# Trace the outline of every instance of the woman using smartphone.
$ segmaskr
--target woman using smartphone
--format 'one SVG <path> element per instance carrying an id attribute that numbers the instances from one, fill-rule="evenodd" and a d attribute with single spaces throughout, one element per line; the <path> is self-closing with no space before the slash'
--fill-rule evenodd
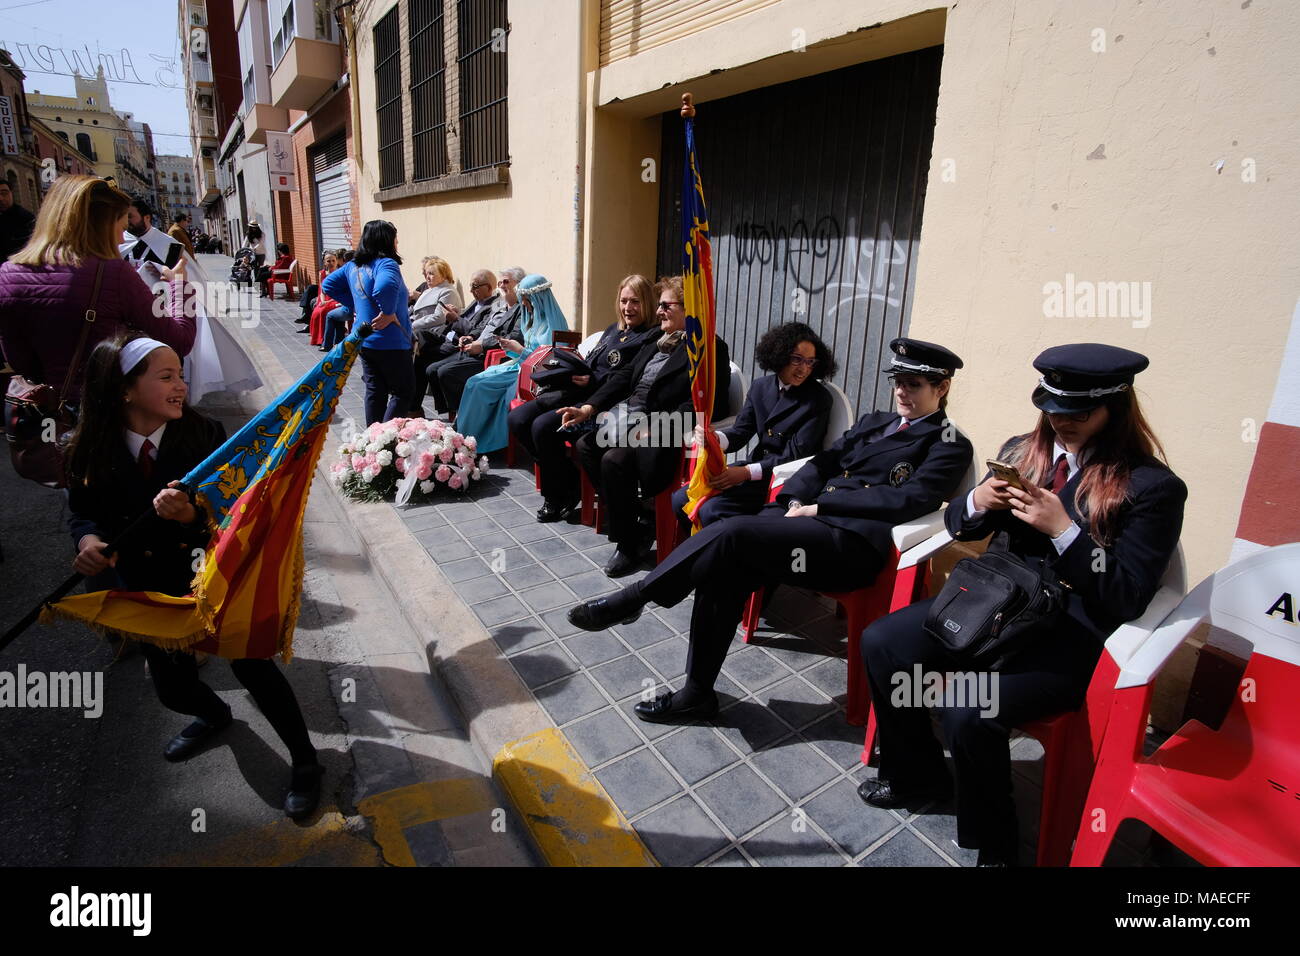
<path id="1" fill-rule="evenodd" d="M 949 533 L 963 541 L 995 536 L 993 545 L 1068 585 L 1065 612 L 992 675 L 997 684 L 996 714 L 977 704 L 937 707 L 956 772 L 958 845 L 979 851 L 979 866 L 1008 866 L 1017 864 L 1017 823 L 1011 788 L 1009 732 L 1023 723 L 1079 707 L 1107 636 L 1121 624 L 1142 614 L 1154 594 L 1179 541 L 1187 488 L 1171 470 L 1133 392 L 1134 377 L 1150 363 L 1142 354 L 1107 345 L 1081 344 L 1049 348 L 1032 363 L 1042 376 L 1030 400 L 1041 411 L 1034 429 L 1007 442 L 997 457 L 1017 470 L 1023 488 L 991 475 L 945 514 Z M 878 779 L 863 782 L 858 794 L 868 805 L 887 809 L 949 798 L 954 786 L 925 708 L 897 705 L 895 675 L 970 670 L 947 652 L 923 627 L 933 600 L 919 602 L 872 623 L 861 636 L 861 648 L 876 711 L 881 756 Z"/>

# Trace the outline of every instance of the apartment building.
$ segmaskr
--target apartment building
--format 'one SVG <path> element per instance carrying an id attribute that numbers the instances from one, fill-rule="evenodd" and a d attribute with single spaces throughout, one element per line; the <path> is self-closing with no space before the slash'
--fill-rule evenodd
<path id="1" fill-rule="evenodd" d="M 0 176 L 9 185 L 17 204 L 34 213 L 38 210 L 43 192 L 40 186 L 39 166 L 40 162 L 34 125 L 35 121 L 29 111 L 24 86 L 25 75 L 5 50 L 0 49 Z"/>
<path id="2" fill-rule="evenodd" d="M 161 223 L 168 224 L 181 212 L 190 217 L 192 225 L 201 228 L 202 220 L 199 209 L 196 205 L 196 185 L 194 179 L 194 164 L 193 157 L 163 154 L 156 157 L 156 178 L 158 198 L 158 209 Z"/>

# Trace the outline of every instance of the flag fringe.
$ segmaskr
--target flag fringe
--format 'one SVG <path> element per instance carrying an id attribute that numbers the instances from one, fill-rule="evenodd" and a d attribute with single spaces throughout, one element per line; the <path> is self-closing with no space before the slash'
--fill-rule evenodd
<path id="1" fill-rule="evenodd" d="M 202 630 L 178 637 L 146 637 L 137 633 L 93 622 L 54 605 L 47 605 L 42 610 L 38 622 L 47 626 L 59 621 L 71 621 L 82 625 L 104 638 L 116 638 L 153 644 L 165 650 L 188 650 L 208 636 L 206 631 Z"/>

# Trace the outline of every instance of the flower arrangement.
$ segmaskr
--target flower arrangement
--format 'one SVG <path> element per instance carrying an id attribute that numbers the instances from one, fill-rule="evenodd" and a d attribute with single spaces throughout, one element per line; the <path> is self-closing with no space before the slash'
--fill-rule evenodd
<path id="1" fill-rule="evenodd" d="M 339 460 L 331 466 L 331 478 L 344 493 L 357 500 L 375 501 L 393 498 L 406 476 L 413 471 L 415 476 L 409 494 L 411 500 L 425 500 L 441 486 L 453 490 L 464 490 L 488 472 L 487 456 L 476 457 L 476 439 L 472 436 L 463 436 L 442 421 L 417 418 L 398 418 L 385 422 L 373 424 L 350 440 L 346 440 L 338 447 Z"/>

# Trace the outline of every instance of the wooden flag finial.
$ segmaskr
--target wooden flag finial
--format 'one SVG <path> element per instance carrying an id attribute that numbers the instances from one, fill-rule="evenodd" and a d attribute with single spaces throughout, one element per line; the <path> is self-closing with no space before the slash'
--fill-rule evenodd
<path id="1" fill-rule="evenodd" d="M 683 118 L 693 118 L 695 115 L 695 108 L 693 104 L 693 96 L 690 92 L 682 94 L 682 104 L 680 112 Z"/>

